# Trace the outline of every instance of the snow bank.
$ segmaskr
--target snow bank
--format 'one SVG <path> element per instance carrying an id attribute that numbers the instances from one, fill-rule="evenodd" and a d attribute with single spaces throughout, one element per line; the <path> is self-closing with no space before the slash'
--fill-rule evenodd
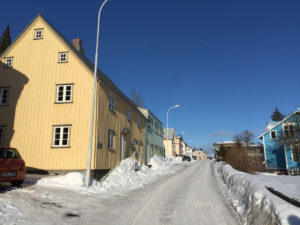
<path id="1" fill-rule="evenodd" d="M 87 192 L 108 193 L 116 193 L 120 191 L 127 191 L 142 187 L 146 184 L 152 182 L 156 180 L 161 176 L 169 174 L 174 173 L 174 169 L 172 168 L 173 162 L 167 159 L 154 155 L 150 162 L 152 166 L 151 169 L 144 165 L 142 165 L 140 170 L 136 172 L 133 168 L 133 165 L 138 162 L 132 158 L 128 158 L 124 160 L 116 167 L 115 167 L 105 179 L 101 181 L 97 181 L 93 179 L 90 180 L 90 187 L 85 187 L 85 174 L 78 172 L 72 172 L 62 176 L 47 177 L 43 178 L 37 182 L 37 185 L 45 186 L 50 187 L 56 187 L 74 190 L 75 191 Z"/>
<path id="2" fill-rule="evenodd" d="M 232 205 L 245 224 L 258 225 L 262 224 L 266 225 L 271 224 L 293 225 L 300 224 L 300 210 L 296 207 L 269 192 L 265 187 L 268 186 L 272 186 L 275 190 L 286 191 L 291 195 L 295 195 L 299 194 L 298 183 L 300 186 L 299 177 L 275 176 L 253 175 L 237 171 L 227 164 L 220 162 L 214 162 L 215 172 L 222 182 L 222 185 Z M 290 180 L 290 183 L 284 183 L 286 180 Z M 285 184 L 286 189 L 281 186 Z"/>

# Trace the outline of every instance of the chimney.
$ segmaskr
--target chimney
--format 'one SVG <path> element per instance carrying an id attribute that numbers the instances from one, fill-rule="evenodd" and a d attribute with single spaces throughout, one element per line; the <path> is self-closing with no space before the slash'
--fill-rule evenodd
<path id="1" fill-rule="evenodd" d="M 77 51 L 83 55 L 84 53 L 84 51 L 82 47 L 82 42 L 79 38 L 75 38 L 74 40 L 73 38 L 73 45 Z"/>

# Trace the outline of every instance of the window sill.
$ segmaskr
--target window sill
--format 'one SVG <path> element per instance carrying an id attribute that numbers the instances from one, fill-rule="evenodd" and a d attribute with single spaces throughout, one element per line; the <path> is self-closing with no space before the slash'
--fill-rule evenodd
<path id="1" fill-rule="evenodd" d="M 50 148 L 54 149 L 65 148 L 71 148 L 71 146 L 51 146 Z"/>
<path id="2" fill-rule="evenodd" d="M 68 63 L 68 61 L 62 62 L 58 61 L 60 62 L 56 62 L 59 64 Z"/>
<path id="3" fill-rule="evenodd" d="M 0 104 L 0 107 L 9 106 L 8 104 Z"/>
<path id="4" fill-rule="evenodd" d="M 69 104 L 74 102 L 72 101 L 70 102 L 54 102 L 54 104 Z"/>

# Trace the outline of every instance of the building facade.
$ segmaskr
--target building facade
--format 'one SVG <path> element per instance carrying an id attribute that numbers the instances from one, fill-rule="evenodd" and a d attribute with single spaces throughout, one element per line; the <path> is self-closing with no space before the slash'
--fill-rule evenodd
<path id="1" fill-rule="evenodd" d="M 182 136 L 177 136 L 175 140 L 175 152 L 176 156 L 182 156 L 183 154 L 183 140 Z"/>
<path id="2" fill-rule="evenodd" d="M 1 102 L 0 121 L 0 144 L 12 146 L 17 148 L 26 162 L 27 168 L 54 171 L 86 170 L 89 143 L 93 82 L 94 65 L 83 55 L 82 42 L 78 39 L 74 39 L 73 45 L 50 25 L 42 16 L 38 15 L 25 29 L 0 57 L 0 98 Z M 145 160 L 145 134 L 146 118 L 136 107 L 105 74 L 98 69 L 97 73 L 95 114 L 92 151 L 92 171 L 112 169 L 121 160 L 132 155 L 136 150 L 139 154 Z"/>
<path id="3" fill-rule="evenodd" d="M 163 142 L 163 125 L 161 121 L 148 109 L 140 107 L 137 108 L 143 113 L 143 115 L 147 118 L 148 118 L 146 125 L 146 163 L 148 163 L 153 155 L 158 155 L 164 157 L 165 155 L 165 148 Z"/>
<path id="4" fill-rule="evenodd" d="M 299 171 L 300 169 L 300 109 L 299 109 L 271 127 L 265 132 L 258 137 L 263 140 L 264 151 L 265 165 L 266 169 L 270 170 L 281 171 L 285 171 L 291 174 L 297 173 L 300 175 Z"/>
<path id="5" fill-rule="evenodd" d="M 175 129 L 173 128 L 168 128 L 168 131 L 167 128 L 164 128 L 163 130 L 164 138 L 163 138 L 165 150 L 165 155 L 170 157 L 174 157 L 176 156 L 175 145 L 176 137 L 175 133 Z"/>

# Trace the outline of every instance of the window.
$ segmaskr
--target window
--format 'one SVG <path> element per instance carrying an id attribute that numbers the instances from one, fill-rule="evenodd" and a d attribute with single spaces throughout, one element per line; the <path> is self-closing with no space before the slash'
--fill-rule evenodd
<path id="1" fill-rule="evenodd" d="M 7 58 L 5 60 L 5 67 L 12 67 L 13 62 L 13 58 L 11 57 Z"/>
<path id="2" fill-rule="evenodd" d="M 285 138 L 293 138 L 295 135 L 295 131 L 294 124 L 292 123 L 285 123 L 287 124 L 283 124 L 284 134 Z"/>
<path id="3" fill-rule="evenodd" d="M 140 117 L 138 115 L 137 120 L 137 127 L 140 128 Z"/>
<path id="4" fill-rule="evenodd" d="M 4 135 L 4 128 L 5 130 L 4 126 L 0 126 L 0 145 L 4 144 L 3 143 Z"/>
<path id="5" fill-rule="evenodd" d="M 292 158 L 294 162 L 300 162 L 300 145 L 293 145 L 295 146 L 291 146 L 292 152 Z"/>
<path id="6" fill-rule="evenodd" d="M 0 88 L 0 105 L 7 105 L 8 103 L 8 88 Z"/>
<path id="7" fill-rule="evenodd" d="M 130 121 L 130 111 L 128 107 L 127 112 L 127 120 Z"/>
<path id="8" fill-rule="evenodd" d="M 63 52 L 59 53 L 59 62 L 63 63 L 61 62 L 67 62 L 68 58 L 67 56 L 67 52 Z"/>
<path id="9" fill-rule="evenodd" d="M 277 133 L 274 129 L 274 131 L 271 131 L 270 134 L 271 139 L 277 139 Z"/>
<path id="10" fill-rule="evenodd" d="M 43 29 L 36 29 L 34 35 L 34 39 L 42 39 L 43 37 Z"/>
<path id="11" fill-rule="evenodd" d="M 68 147 L 69 145 L 70 127 L 71 126 L 54 126 L 53 146 L 54 147 Z"/>
<path id="12" fill-rule="evenodd" d="M 113 111 L 114 111 L 114 97 L 110 95 L 109 98 L 109 109 Z"/>
<path id="13" fill-rule="evenodd" d="M 108 132 L 108 149 L 113 149 L 113 145 L 114 131 L 110 130 Z"/>
<path id="14" fill-rule="evenodd" d="M 57 91 L 56 102 L 60 102 L 63 103 L 68 102 L 72 102 L 72 85 L 57 85 Z"/>
<path id="15" fill-rule="evenodd" d="M 134 140 L 134 147 L 133 145 L 134 151 L 137 151 L 137 140 Z"/>

